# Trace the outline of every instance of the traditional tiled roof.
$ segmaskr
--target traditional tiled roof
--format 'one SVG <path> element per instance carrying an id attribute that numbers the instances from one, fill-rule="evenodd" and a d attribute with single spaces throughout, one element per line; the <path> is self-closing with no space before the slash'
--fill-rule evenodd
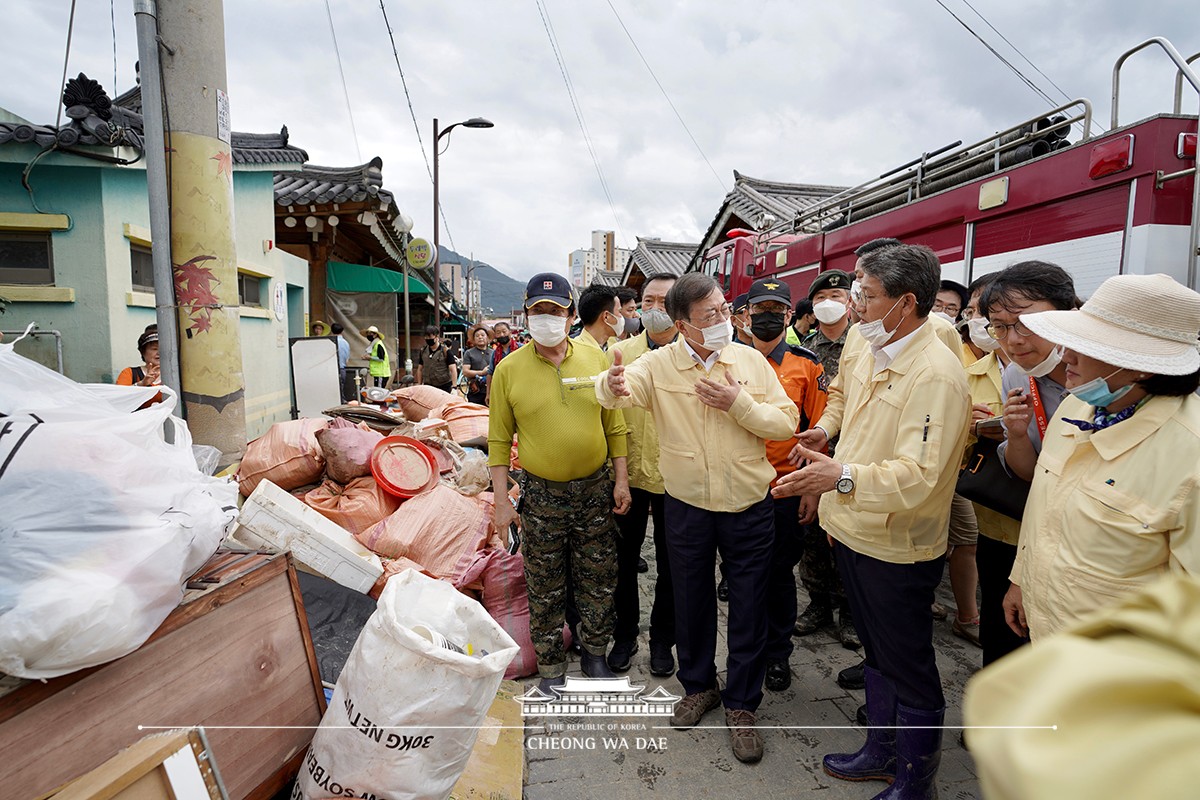
<path id="1" fill-rule="evenodd" d="M 656 238 L 638 237 L 638 246 L 630 252 L 630 256 L 622 275 L 622 284 L 628 284 L 631 273 L 635 268 L 646 278 L 664 274 L 678 276 L 684 272 L 698 246 L 696 243 L 688 243 L 666 242 Z"/>
<path id="2" fill-rule="evenodd" d="M 599 269 L 596 270 L 593 282 L 600 285 L 614 287 L 622 285 L 622 280 L 623 272 L 615 270 L 612 271 Z"/>
<path id="3" fill-rule="evenodd" d="M 393 194 L 383 188 L 382 169 L 383 163 L 381 158 L 375 157 L 368 163 L 354 167 L 336 168 L 306 164 L 298 171 L 276 173 L 274 180 L 275 202 L 281 206 L 300 206 L 318 204 L 360 202 L 373 198 L 382 206 L 389 206 L 393 201 Z"/>
<path id="4" fill-rule="evenodd" d="M 68 105 L 65 124 L 58 126 L 0 122 L 0 143 L 32 143 L 45 148 L 57 141 L 60 146 L 95 145 L 112 147 L 127 146 L 142 149 L 143 125 L 140 87 L 135 87 L 109 102 L 100 85 L 82 75 L 68 83 L 63 103 Z M 290 145 L 288 132 L 285 125 L 278 134 L 258 134 L 235 132 L 231 133 L 231 150 L 235 164 L 302 164 L 309 158 L 305 150 Z M 71 97 L 72 84 L 90 92 L 86 97 Z"/>
<path id="5" fill-rule="evenodd" d="M 814 204 L 845 190 L 845 187 L 822 185 L 787 183 L 759 179 L 744 175 L 734 170 L 735 187 L 727 194 L 721 206 L 692 257 L 692 264 L 698 263 L 704 252 L 712 247 L 727 227 L 749 227 L 755 229 L 763 229 L 794 218 L 798 212 Z M 737 225 L 727 225 L 732 220 L 737 220 Z"/>

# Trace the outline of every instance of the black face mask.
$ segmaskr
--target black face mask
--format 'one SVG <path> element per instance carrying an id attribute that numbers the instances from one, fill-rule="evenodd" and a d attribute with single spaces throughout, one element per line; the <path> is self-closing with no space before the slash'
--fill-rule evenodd
<path id="1" fill-rule="evenodd" d="M 510 341 L 510 336 L 496 336 L 495 341 L 500 345 L 507 345 Z"/>
<path id="2" fill-rule="evenodd" d="M 770 341 L 778 337 L 785 330 L 785 314 L 780 312 L 761 312 L 751 315 L 751 331 L 754 337 L 762 341 Z"/>
<path id="3" fill-rule="evenodd" d="M 435 339 L 431 338 L 426 338 L 425 341 L 426 345 L 431 349 L 433 349 L 435 344 Z"/>

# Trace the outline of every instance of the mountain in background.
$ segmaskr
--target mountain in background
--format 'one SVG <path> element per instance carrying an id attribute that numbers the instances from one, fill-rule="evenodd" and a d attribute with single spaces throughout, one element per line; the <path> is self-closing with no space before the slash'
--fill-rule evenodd
<path id="1" fill-rule="evenodd" d="M 481 303 L 486 318 L 508 318 L 512 309 L 521 309 L 523 303 L 525 283 L 514 279 L 482 260 L 476 258 L 473 275 L 480 281 Z M 439 250 L 440 263 L 445 264 L 458 262 L 466 265 L 470 263 L 470 259 L 442 245 Z M 489 307 L 492 311 L 486 312 Z"/>

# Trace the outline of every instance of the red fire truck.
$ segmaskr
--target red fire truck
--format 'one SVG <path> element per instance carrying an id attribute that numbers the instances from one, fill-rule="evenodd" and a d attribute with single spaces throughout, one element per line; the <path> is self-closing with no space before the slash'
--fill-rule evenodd
<path id="1" fill-rule="evenodd" d="M 817 273 L 830 269 L 853 270 L 856 247 L 880 236 L 931 246 L 943 264 L 943 277 L 963 283 L 1021 260 L 1038 259 L 1060 264 L 1074 276 L 1078 293 L 1085 298 L 1106 278 L 1119 273 L 1165 273 L 1196 289 L 1200 181 L 1196 181 L 1197 116 L 1180 114 L 1185 80 L 1200 94 L 1200 79 L 1189 66 L 1200 54 L 1185 60 L 1166 39 L 1155 37 L 1122 54 L 1113 68 L 1111 130 L 1092 136 L 1092 104 L 1082 98 L 971 145 L 956 144 L 907 164 L 877 179 L 839 193 L 764 231 L 732 230 L 727 241 L 708 249 L 699 268 L 717 279 L 729 299 L 746 290 L 755 279 L 771 275 L 789 284 L 795 297 L 804 297 Z M 1130 124 L 1119 124 L 1120 68 L 1130 55 L 1152 46 L 1160 47 L 1176 65 L 1174 110 Z M 1074 128 L 1080 140 L 1068 141 Z"/>

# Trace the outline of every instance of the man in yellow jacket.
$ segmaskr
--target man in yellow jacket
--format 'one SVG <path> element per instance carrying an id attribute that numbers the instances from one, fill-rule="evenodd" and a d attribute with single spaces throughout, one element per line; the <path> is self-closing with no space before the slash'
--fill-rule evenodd
<path id="1" fill-rule="evenodd" d="M 862 321 L 857 329 L 867 345 L 853 361 L 844 364 L 837 377 L 845 387 L 844 404 L 834 412 L 828 407 L 813 429 L 800 435 L 795 454 L 810 465 L 780 479 L 774 495 L 822 495 L 819 510 L 823 527 L 835 541 L 835 555 L 866 655 L 865 682 L 869 729 L 866 744 L 856 753 L 826 755 L 825 772 L 845 780 L 895 780 L 887 797 L 926 797 L 934 783 L 940 754 L 945 705 L 932 642 L 931 603 L 944 569 L 949 513 L 966 436 L 970 407 L 968 390 L 959 355 L 940 343 L 928 318 L 939 286 L 940 266 L 932 250 L 924 246 L 896 245 L 873 250 L 860 259 L 862 275 L 856 306 Z M 831 437 L 840 433 L 835 461 L 819 451 Z"/>
<path id="2" fill-rule="evenodd" d="M 626 368 L 620 353 L 614 353 L 613 366 L 596 381 L 596 396 L 608 408 L 639 407 L 651 411 L 659 438 L 660 469 L 665 483 L 666 540 L 675 594 L 678 675 L 686 693 L 670 721 L 675 728 L 693 728 L 708 711 L 724 703 L 735 758 L 750 763 L 762 759 L 763 741 L 755 727 L 766 668 L 764 650 L 767 635 L 766 594 L 774 537 L 773 502 L 767 490 L 776 472 L 767 458 L 765 440 L 790 439 L 799 422 L 799 412 L 765 358 L 755 348 L 732 345 L 731 309 L 713 278 L 690 272 L 679 279 L 666 296 L 667 311 L 681 335 L 675 342 L 645 355 Z M 718 550 L 727 567 L 729 598 L 727 679 L 723 694 L 717 692 L 715 557 Z"/>

